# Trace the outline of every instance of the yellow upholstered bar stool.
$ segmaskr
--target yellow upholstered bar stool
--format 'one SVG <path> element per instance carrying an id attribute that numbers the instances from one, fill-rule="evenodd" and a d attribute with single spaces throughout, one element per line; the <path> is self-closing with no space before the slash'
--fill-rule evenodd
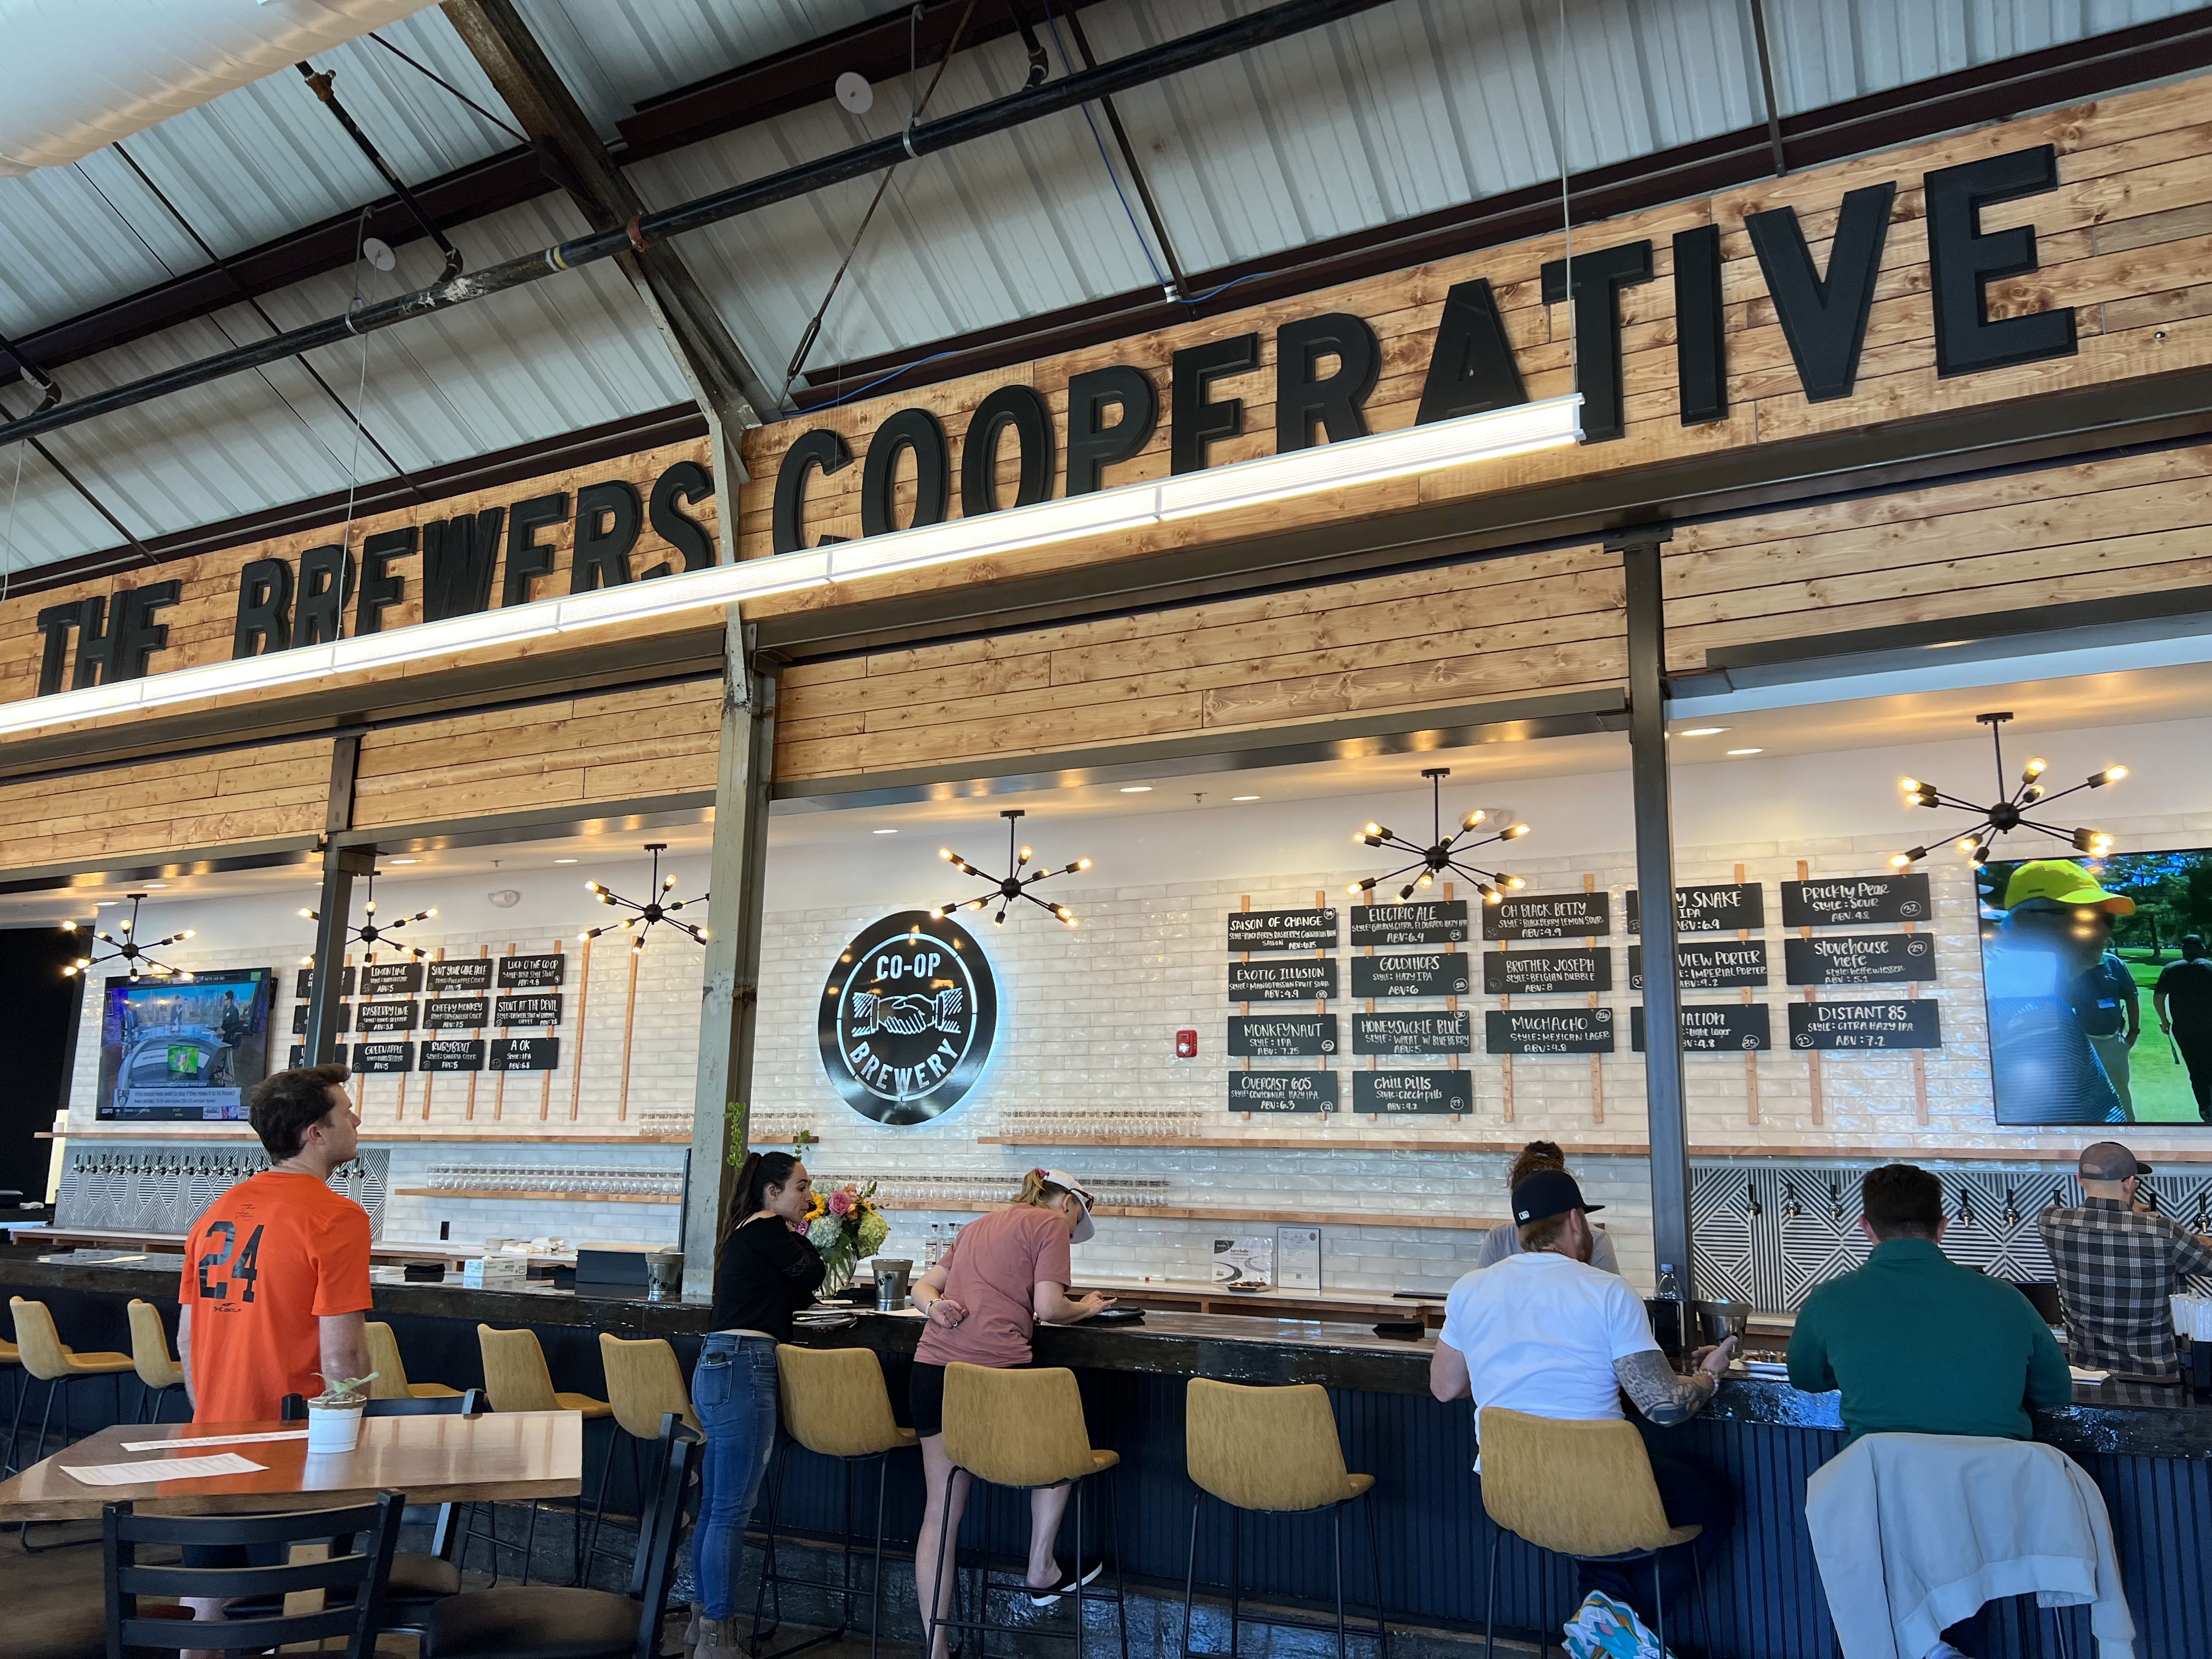
<path id="1" fill-rule="evenodd" d="M 58 1393 L 62 1401 L 62 1443 L 68 1444 L 70 1389 L 75 1382 L 105 1376 L 114 1379 L 116 1421 L 122 1421 L 120 1377 L 136 1368 L 131 1355 L 108 1351 L 78 1353 L 61 1343 L 50 1310 L 42 1303 L 15 1296 L 10 1302 L 21 1362 L 30 1377 L 48 1383 L 35 1455 L 27 1461 L 15 1455 L 22 1404 L 18 1399 L 15 1425 L 10 1431 L 11 1455 L 16 1467 L 26 1467 L 45 1456 L 47 1431 Z"/>
<path id="2" fill-rule="evenodd" d="M 12 1341 L 0 1340 L 0 1367 L 6 1368 L 9 1376 L 14 1417 L 19 1420 L 21 1403 L 27 1387 L 28 1379 L 21 1365 L 19 1347 Z M 4 1453 L 0 1453 L 0 1478 L 15 1470 L 15 1430 L 12 1425 Z"/>
<path id="3" fill-rule="evenodd" d="M 1480 1415 L 1480 1484 L 1484 1507 L 1494 1526 L 1486 1571 L 1486 1656 L 1493 1651 L 1498 1547 L 1508 1530 L 1541 1550 L 1578 1559 L 1653 1562 L 1658 1642 L 1666 1647 L 1665 1607 L 1660 1584 L 1659 1551 L 1697 1539 L 1701 1526 L 1673 1527 L 1668 1521 L 1641 1434 L 1626 1420 L 1553 1420 L 1491 1407 Z M 1540 1659 L 1547 1626 L 1539 1613 Z"/>
<path id="4" fill-rule="evenodd" d="M 671 1344 L 660 1339 L 627 1340 L 601 1332 L 599 1342 L 611 1408 L 617 1429 L 629 1440 L 634 1491 L 641 1496 L 647 1490 L 638 1456 L 640 1448 L 658 1445 L 664 1417 L 673 1412 L 691 1429 L 700 1429 L 680 1367 Z M 586 1580 L 597 1559 L 614 1449 L 611 1441 L 603 1467 L 584 1563 Z"/>
<path id="5" fill-rule="evenodd" d="M 1089 1588 L 1083 1563 L 1085 1498 L 1090 1480 L 1117 1467 L 1119 1453 L 1091 1448 L 1075 1374 L 1066 1368 L 998 1370 L 955 1363 L 945 1368 L 943 1449 L 952 1466 L 983 1485 L 1028 1491 L 1064 1486 L 1073 1486 L 1074 1547 L 1072 1632 L 1051 1631 L 1030 1622 L 992 1624 L 988 1619 L 991 1582 L 987 1554 L 974 1618 L 933 1618 L 924 1638 L 925 1651 L 933 1650 L 939 1628 L 979 1632 L 979 1648 L 993 1630 L 1073 1640 L 1080 1659 L 1085 1642 L 1085 1604 L 1112 1603 L 1125 1656 L 1127 1640 L 1118 1535 L 1118 1499 L 1109 1481 L 1105 1490 L 1113 1515 L 1105 1530 L 1115 1540 L 1111 1589 Z M 951 1546 L 951 1529 L 941 1525 L 936 1583 L 943 1584 Z M 1028 1586 L 1018 1577 L 997 1588 L 1029 1598 Z"/>
<path id="6" fill-rule="evenodd" d="M 392 1327 L 381 1322 L 368 1322 L 365 1326 L 370 1369 L 376 1375 L 369 1393 L 372 1399 L 446 1399 L 458 1397 L 463 1391 L 441 1383 L 410 1382 Z"/>
<path id="7" fill-rule="evenodd" d="M 1252 1388 L 1194 1377 L 1188 1385 L 1186 1413 L 1187 1468 L 1194 1486 L 1186 1581 L 1183 1654 L 1190 1656 L 1200 1511 L 1206 1494 L 1230 1507 L 1231 1520 L 1228 1655 L 1237 1653 L 1241 1600 L 1243 1516 L 1246 1511 L 1282 1514 L 1328 1511 L 1334 1528 L 1334 1624 L 1269 1615 L 1271 1626 L 1336 1633 L 1340 1659 L 1348 1653 L 1343 1560 L 1343 1516 L 1348 1504 L 1368 1495 L 1375 1485 L 1372 1475 L 1348 1473 L 1327 1390 L 1318 1384 Z M 1374 1628 L 1378 1659 L 1388 1659 L 1388 1638 L 1376 1528 L 1371 1505 L 1366 1515 L 1376 1595 Z"/>
<path id="8" fill-rule="evenodd" d="M 577 1411 L 587 1423 L 612 1416 L 611 1402 L 579 1393 L 556 1390 L 536 1332 L 527 1328 L 501 1330 L 479 1323 L 478 1331 L 486 1395 L 495 1413 Z M 580 1498 L 570 1501 L 575 1522 L 574 1578 L 580 1583 L 583 1569 L 584 1519 Z M 539 1501 L 532 1502 L 530 1527 L 521 1547 L 524 1557 L 523 1582 L 526 1584 Z M 516 1547 L 496 1536 L 496 1507 L 491 1535 L 496 1581 L 498 1547 Z M 611 1440 L 605 1455 L 611 1456 Z"/>
<path id="9" fill-rule="evenodd" d="M 897 1425 L 879 1360 L 872 1349 L 816 1349 L 781 1343 L 776 1350 L 780 1413 L 782 1432 L 769 1491 L 765 1555 L 756 1600 L 753 1652 L 781 1626 L 781 1587 L 799 1584 L 841 1599 L 843 1613 L 837 1626 L 780 1650 L 768 1659 L 781 1659 L 817 1644 L 842 1638 L 849 1628 L 854 1599 L 861 1593 L 854 1584 L 854 1476 L 857 1467 L 872 1459 L 878 1474 L 872 1569 L 869 1582 L 871 1656 L 879 1651 L 885 1488 L 890 1453 L 919 1446 L 915 1431 Z M 776 1527 L 786 1469 L 793 1446 L 841 1464 L 844 1489 L 843 1549 L 839 1582 L 800 1577 L 781 1571 L 777 1557 Z M 772 1585 L 778 1601 L 773 1622 L 763 1626 L 766 1598 Z"/>
<path id="10" fill-rule="evenodd" d="M 127 1304 L 134 1367 L 143 1389 L 139 1420 L 157 1423 L 167 1394 L 173 1390 L 183 1392 L 183 1370 L 169 1352 L 167 1333 L 158 1310 L 143 1300 L 134 1298 Z"/>

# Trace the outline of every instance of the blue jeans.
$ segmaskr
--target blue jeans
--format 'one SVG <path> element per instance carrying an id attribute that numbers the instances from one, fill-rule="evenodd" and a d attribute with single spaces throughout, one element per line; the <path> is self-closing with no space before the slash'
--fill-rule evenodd
<path id="1" fill-rule="evenodd" d="M 777 1373 L 775 1342 L 766 1338 L 715 1333 L 703 1341 L 692 1382 L 693 1406 L 706 1435 L 699 1516 L 693 1540 L 693 1573 L 699 1601 L 706 1617 L 720 1619 L 733 1616 L 746 1527 L 756 1505 L 774 1444 L 777 1422 Z"/>

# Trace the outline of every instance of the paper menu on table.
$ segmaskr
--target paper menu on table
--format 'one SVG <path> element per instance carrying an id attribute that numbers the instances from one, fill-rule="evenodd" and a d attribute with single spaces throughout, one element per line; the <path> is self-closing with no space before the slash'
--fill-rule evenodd
<path id="1" fill-rule="evenodd" d="M 1322 1260 L 1321 1231 L 1317 1227 L 1279 1226 L 1275 1231 L 1275 1281 L 1279 1288 L 1318 1291 L 1322 1287 Z"/>
<path id="2" fill-rule="evenodd" d="M 178 1459 L 156 1459 L 99 1466 L 64 1466 L 68 1474 L 82 1484 L 102 1486 L 131 1486 L 261 1472 L 265 1467 L 234 1453 L 221 1453 Z"/>
<path id="3" fill-rule="evenodd" d="M 188 1447 L 264 1443 L 307 1439 L 309 1431 L 304 1429 L 123 1442 L 120 1449 L 133 1451 L 166 1450 Z"/>

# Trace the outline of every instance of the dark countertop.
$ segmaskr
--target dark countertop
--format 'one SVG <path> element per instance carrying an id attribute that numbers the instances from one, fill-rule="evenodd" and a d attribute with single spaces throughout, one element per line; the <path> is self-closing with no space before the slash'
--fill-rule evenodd
<path id="1" fill-rule="evenodd" d="M 1425 1395 L 1432 1335 L 1413 1340 L 1377 1337 L 1369 1325 L 1153 1310 L 1136 1325 L 1044 1327 L 1034 1344 L 1039 1362 L 1081 1369 L 1212 1378 L 1261 1385 L 1313 1382 L 1355 1392 Z M 395 1268 L 374 1271 L 374 1307 L 380 1314 L 592 1329 L 623 1336 L 696 1337 L 711 1328 L 705 1303 L 591 1295 L 540 1284 L 492 1288 L 401 1281 Z M 2074 1405 L 2036 1415 L 2036 1437 L 2072 1453 L 2212 1459 L 2212 1403 L 2199 1405 L 2189 1389 L 2109 1382 L 2076 1385 Z M 20 1289 L 52 1288 L 173 1301 L 179 1260 L 82 1251 L 69 1255 L 0 1256 L 0 1285 Z M 1717 1419 L 1841 1431 L 1838 1395 L 1802 1394 L 1778 1377 L 1735 1377 L 1726 1382 L 1708 1413 Z M 919 1317 L 866 1311 L 851 1327 L 802 1339 L 818 1346 L 864 1346 L 891 1358 L 910 1358 L 921 1332 Z"/>

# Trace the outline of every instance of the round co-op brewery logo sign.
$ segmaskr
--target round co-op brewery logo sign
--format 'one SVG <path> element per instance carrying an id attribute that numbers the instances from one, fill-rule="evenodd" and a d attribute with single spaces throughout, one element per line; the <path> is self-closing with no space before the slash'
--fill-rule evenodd
<path id="1" fill-rule="evenodd" d="M 884 917 L 857 935 L 840 955 L 825 987 L 817 1031 L 822 1059 L 830 1081 L 848 1105 L 870 1118 L 894 1127 L 929 1121 L 958 1103 L 976 1081 L 988 1061 L 995 1035 L 998 1001 L 988 963 L 975 938 L 952 921 L 914 909 Z"/>

